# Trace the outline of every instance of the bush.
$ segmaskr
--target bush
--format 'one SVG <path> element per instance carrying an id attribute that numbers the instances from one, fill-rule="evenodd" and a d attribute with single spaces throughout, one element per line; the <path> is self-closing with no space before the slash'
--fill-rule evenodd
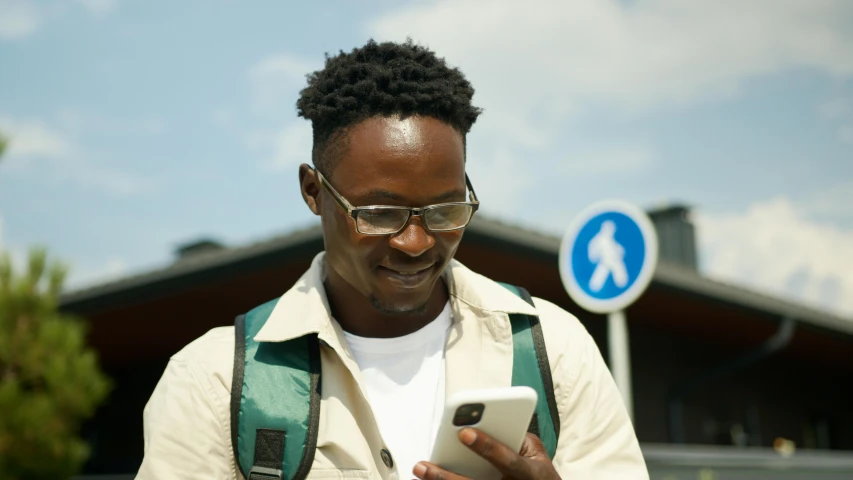
<path id="1" fill-rule="evenodd" d="M 111 389 L 109 379 L 101 372 L 95 352 L 86 347 L 86 328 L 82 320 L 58 312 L 58 300 L 66 273 L 64 266 L 53 262 L 48 265 L 46 252 L 40 248 L 30 252 L 27 271 L 17 275 L 8 254 L 0 254 L 0 478 L 7 480 L 66 479 L 78 473 L 89 455 L 88 445 L 78 437 L 81 423 L 92 415 Z"/>

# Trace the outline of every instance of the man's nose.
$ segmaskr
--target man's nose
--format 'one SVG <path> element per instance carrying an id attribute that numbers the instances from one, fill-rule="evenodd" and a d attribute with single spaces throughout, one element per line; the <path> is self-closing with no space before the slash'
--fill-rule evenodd
<path id="1" fill-rule="evenodd" d="M 435 238 L 425 227 L 420 216 L 412 216 L 406 226 L 400 232 L 390 237 L 390 245 L 394 248 L 412 257 L 419 256 L 427 251 L 435 245 Z"/>

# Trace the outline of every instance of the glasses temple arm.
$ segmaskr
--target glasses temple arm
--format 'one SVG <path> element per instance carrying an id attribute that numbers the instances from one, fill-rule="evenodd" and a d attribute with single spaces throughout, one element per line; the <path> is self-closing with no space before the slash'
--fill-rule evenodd
<path id="1" fill-rule="evenodd" d="M 471 199 L 474 202 L 479 203 L 475 192 L 472 184 L 466 172 L 465 176 L 466 184 L 469 190 Z"/>
<path id="2" fill-rule="evenodd" d="M 335 200 L 349 215 L 353 214 L 354 207 L 335 190 L 328 182 L 322 174 L 315 168 L 315 172 L 317 173 L 318 179 L 323 187 L 330 193 Z"/>

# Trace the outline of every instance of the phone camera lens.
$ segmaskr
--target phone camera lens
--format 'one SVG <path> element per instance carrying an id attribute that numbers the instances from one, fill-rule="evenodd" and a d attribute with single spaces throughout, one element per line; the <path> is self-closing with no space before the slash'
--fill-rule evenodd
<path id="1" fill-rule="evenodd" d="M 456 426 L 469 426 L 474 425 L 479 422 L 482 417 L 483 412 L 485 408 L 485 404 L 477 403 L 475 404 L 466 404 L 459 407 L 456 411 L 453 420 L 453 424 Z"/>

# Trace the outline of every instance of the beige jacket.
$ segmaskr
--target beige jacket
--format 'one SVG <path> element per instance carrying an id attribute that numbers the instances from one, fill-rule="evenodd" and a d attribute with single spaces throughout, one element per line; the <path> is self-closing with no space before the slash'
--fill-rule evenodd
<path id="1" fill-rule="evenodd" d="M 512 338 L 508 313 L 539 315 L 551 366 L 561 428 L 554 466 L 565 480 L 622 479 L 648 479 L 647 470 L 633 429 L 614 382 L 592 338 L 575 317 L 546 300 L 534 299 L 536 309 L 498 284 L 452 260 L 443 277 L 449 289 L 453 322 L 446 345 L 446 395 L 465 389 L 510 386 L 512 369 Z M 234 343 L 234 327 L 215 328 L 173 356 L 144 410 L 144 459 L 136 479 L 147 480 L 196 479 L 243 479 L 236 466 L 231 443 L 230 408 Z M 340 325 L 331 317 L 323 286 L 325 258 L 321 253 L 300 280 L 281 297 L 255 341 L 278 342 L 316 332 L 321 340 L 322 392 L 317 449 L 309 479 L 411 479 L 413 474 L 386 467 L 379 453 L 385 447 L 360 380 L 360 371 L 344 339 Z"/>

